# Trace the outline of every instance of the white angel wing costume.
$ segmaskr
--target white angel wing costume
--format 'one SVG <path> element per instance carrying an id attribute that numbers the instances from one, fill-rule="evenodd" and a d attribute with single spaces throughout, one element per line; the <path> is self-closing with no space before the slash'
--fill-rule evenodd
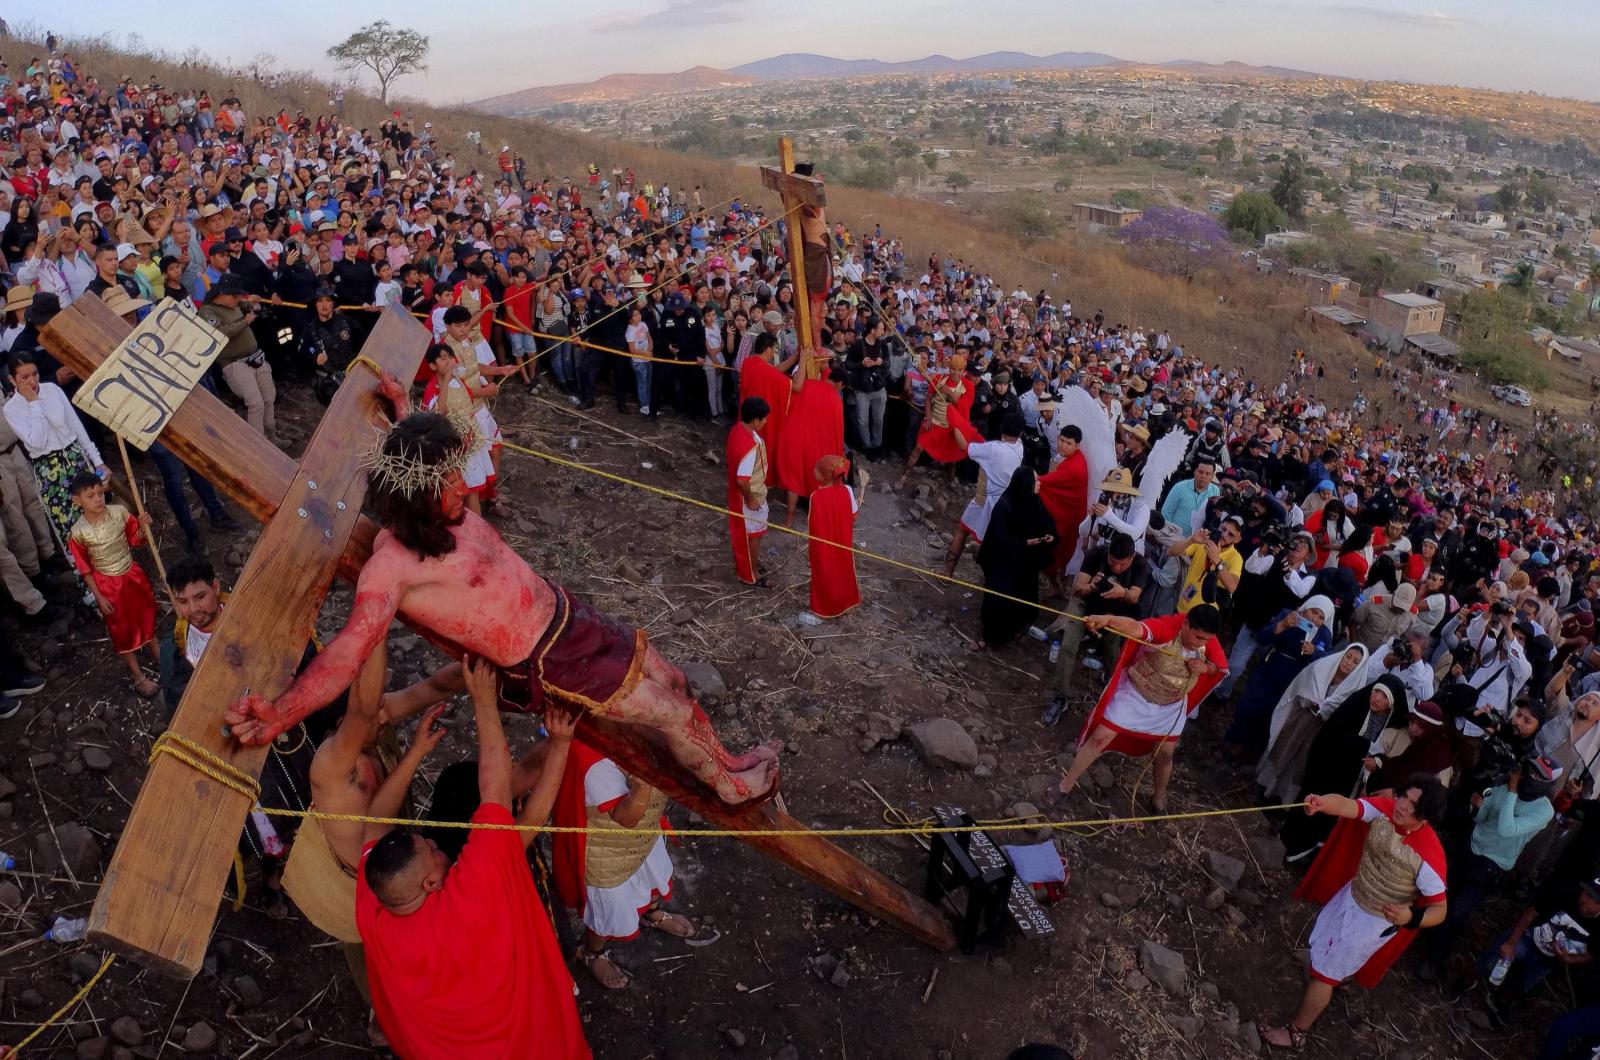
<path id="1" fill-rule="evenodd" d="M 1167 481 L 1180 465 L 1191 439 L 1188 433 L 1180 429 L 1173 429 L 1156 441 L 1148 455 L 1138 483 L 1141 498 L 1153 511 L 1158 509 L 1161 493 Z"/>
<path id="2" fill-rule="evenodd" d="M 1076 425 L 1082 433 L 1080 449 L 1086 461 L 1088 490 L 1091 503 L 1098 495 L 1099 485 L 1110 471 L 1117 466 L 1114 428 L 1103 406 L 1081 387 L 1075 386 L 1064 390 L 1058 403 L 1056 419 L 1063 424 Z M 1090 520 L 1087 516 L 1079 529 L 1077 547 L 1066 568 L 1068 574 L 1075 574 L 1081 568 Z"/>

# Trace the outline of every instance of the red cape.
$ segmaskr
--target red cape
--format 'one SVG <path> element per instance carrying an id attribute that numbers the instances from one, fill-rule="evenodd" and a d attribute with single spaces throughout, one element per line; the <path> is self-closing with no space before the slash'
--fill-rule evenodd
<path id="1" fill-rule="evenodd" d="M 747 357 L 739 373 L 739 398 L 741 407 L 744 400 L 751 397 L 760 397 L 766 401 L 770 409 L 767 425 L 760 433 L 767 445 L 769 460 L 767 482 L 769 486 L 776 482 L 776 469 L 771 458 L 778 450 L 792 394 L 792 381 L 774 366 L 758 357 Z"/>
<path id="2" fill-rule="evenodd" d="M 561 784 L 552 812 L 552 823 L 558 827 L 583 827 L 588 823 L 584 783 L 588 770 L 604 758 L 603 754 L 575 738 L 570 745 Z M 553 872 L 557 894 L 562 905 L 582 913 L 586 899 L 586 834 L 561 832 L 553 835 Z"/>
<path id="3" fill-rule="evenodd" d="M 1088 512 L 1088 471 L 1086 459 L 1081 451 L 1075 451 L 1038 482 L 1040 499 L 1055 521 L 1057 533 L 1057 541 L 1053 554 L 1051 570 L 1059 570 L 1070 560 L 1076 548 L 1080 527 Z"/>
<path id="4" fill-rule="evenodd" d="M 969 443 L 984 440 L 984 436 L 971 424 L 970 413 L 976 394 L 976 384 L 967 381 L 965 392 L 947 408 L 948 428 L 937 427 L 929 417 L 923 420 L 917 443 L 930 458 L 940 463 L 954 463 L 966 457 L 965 449 L 956 444 L 951 428 L 957 428 Z M 936 387 L 949 388 L 948 377 L 944 377 L 931 384 Z"/>
<path id="5" fill-rule="evenodd" d="M 1133 661 L 1136 652 L 1146 646 L 1131 640 L 1125 640 L 1115 668 L 1079 736 L 1078 743 L 1082 744 L 1103 718 L 1107 707 L 1127 667 Z M 1201 675 L 1187 696 L 1188 714 L 1192 718 L 1203 700 L 1228 672 L 1227 656 L 1216 637 L 1211 637 L 1206 643 L 1206 658 L 1218 668 L 1215 673 Z M 1142 620 L 1147 640 L 1159 646 L 1175 640 L 1183 624 L 1184 615 L 1172 614 Z M 1150 750 L 1160 738 L 1152 738 Z M 1114 742 L 1110 749 L 1123 750 Z M 1135 753 L 1125 749 L 1123 753 Z"/>
<path id="6" fill-rule="evenodd" d="M 1328 902 L 1356 875 L 1369 827 L 1365 821 L 1341 818 L 1294 893 L 1295 897 L 1321 904 Z M 1399 929 L 1368 961 L 1354 976 L 1355 982 L 1371 990 L 1419 933 L 1415 930 Z M 1425 863 L 1434 869 L 1443 881 L 1446 877 L 1446 861 L 1442 844 L 1431 826 L 1424 826 L 1404 837 L 1404 843 L 1419 853 Z M 1388 815 L 1392 813 L 1394 802 L 1392 798 L 1368 797 L 1364 799 Z M 1445 901 L 1445 894 L 1435 896 L 1424 896 L 1418 904 L 1427 905 Z"/>
<path id="7" fill-rule="evenodd" d="M 811 573 L 810 606 L 812 612 L 822 618 L 838 617 L 860 604 L 862 598 L 857 584 L 853 553 L 828 543 L 852 546 L 855 517 L 848 487 L 841 483 L 819 488 L 812 494 L 808 528 L 813 538 L 808 544 Z"/>
<path id="8" fill-rule="evenodd" d="M 573 982 L 564 962 L 559 943 L 536 890 L 521 838 L 513 831 L 474 830 L 439 891 L 430 894 L 421 908 L 405 917 L 387 911 L 366 884 L 364 870 L 356 873 L 356 913 L 376 1015 L 398 1055 L 419 1060 L 496 1060 L 507 1057 L 539 1057 L 543 1060 L 587 1060 L 590 1056 L 575 1003 Z M 506 807 L 491 803 L 478 807 L 472 822 L 510 825 L 514 818 Z"/>
<path id="9" fill-rule="evenodd" d="M 726 449 L 727 493 L 726 506 L 731 513 L 743 512 L 744 497 L 738 486 L 737 470 L 744 458 L 757 444 L 756 434 L 741 422 L 734 424 L 729 433 Z M 740 580 L 748 584 L 755 583 L 753 550 L 756 546 L 745 528 L 745 520 L 742 514 L 729 514 L 728 522 L 736 572 Z M 769 448 L 769 468 L 771 463 Z"/>
<path id="10" fill-rule="evenodd" d="M 814 469 L 818 460 L 827 455 L 843 456 L 844 450 L 844 428 L 842 399 L 838 389 L 825 378 L 805 381 L 790 405 L 776 457 L 777 479 L 784 489 L 803 497 L 809 497 L 815 488 Z"/>

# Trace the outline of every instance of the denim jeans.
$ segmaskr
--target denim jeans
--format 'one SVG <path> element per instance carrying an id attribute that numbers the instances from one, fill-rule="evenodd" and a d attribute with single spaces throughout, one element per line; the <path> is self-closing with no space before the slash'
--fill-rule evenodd
<path id="1" fill-rule="evenodd" d="M 1557 960 L 1542 953 L 1535 944 L 1530 930 L 1519 939 L 1513 957 L 1514 963 L 1506 981 L 1507 986 L 1515 979 L 1521 993 L 1526 994 L 1555 967 Z M 1477 959 L 1478 975 L 1485 981 L 1500 958 L 1500 950 L 1509 936 L 1509 931 Z"/>
<path id="2" fill-rule="evenodd" d="M 542 340 L 545 344 L 545 354 L 553 374 L 560 384 L 569 389 L 573 388 L 577 381 L 577 371 L 574 350 L 571 344 L 563 341 Z M 551 332 L 562 334 L 567 333 L 564 324 L 560 330 Z"/>
<path id="3" fill-rule="evenodd" d="M 1536 1060 L 1563 1060 L 1568 1057 L 1572 1044 L 1578 1041 L 1591 1046 L 1600 1038 L 1600 1006 L 1588 1006 L 1571 1011 L 1553 1022 Z"/>
<path id="4" fill-rule="evenodd" d="M 883 422 L 887 401 L 887 390 L 882 389 L 874 391 L 858 391 L 852 394 L 851 403 L 857 436 L 863 448 L 870 451 L 880 449 L 883 444 Z"/>
<path id="5" fill-rule="evenodd" d="M 226 514 L 221 501 L 211 484 L 197 472 L 185 465 L 163 443 L 153 442 L 148 451 L 161 475 L 164 495 L 186 537 L 193 538 L 198 533 L 183 486 L 185 474 L 210 518 L 216 519 Z"/>
<path id="6" fill-rule="evenodd" d="M 532 357 L 535 351 L 535 342 L 533 336 L 512 330 L 507 329 L 507 337 L 510 351 L 513 362 L 520 362 L 525 361 Z"/>
<path id="7" fill-rule="evenodd" d="M 1216 702 L 1225 701 L 1231 693 L 1234 684 L 1246 669 L 1259 644 L 1256 631 L 1246 625 L 1241 627 L 1228 658 L 1228 674 L 1215 690 Z"/>

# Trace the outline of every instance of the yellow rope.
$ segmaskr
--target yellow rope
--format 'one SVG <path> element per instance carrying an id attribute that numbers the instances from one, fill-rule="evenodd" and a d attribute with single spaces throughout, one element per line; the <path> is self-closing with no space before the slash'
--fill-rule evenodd
<path id="1" fill-rule="evenodd" d="M 1007 819 L 999 823 L 983 822 L 961 826 L 934 826 L 902 816 L 909 824 L 896 827 L 842 828 L 809 830 L 749 829 L 706 829 L 676 830 L 653 827 L 631 829 L 632 834 L 694 838 L 742 838 L 784 836 L 830 838 L 867 838 L 908 835 L 960 834 L 981 831 L 1004 832 L 1043 829 L 1060 830 L 1190 820 L 1304 808 L 1305 802 L 1277 806 L 1233 808 L 1104 819 L 1087 819 L 1052 821 L 1041 818 Z M 617 830 L 582 826 L 531 825 L 441 821 L 258 807 L 259 812 L 279 816 L 422 828 L 430 827 L 563 834 L 598 834 Z"/>
<path id="2" fill-rule="evenodd" d="M 1087 617 L 1021 598 L 949 575 L 846 544 L 825 539 L 784 525 L 768 523 L 770 529 L 835 548 L 966 589 L 1031 607 L 1078 622 L 1087 624 Z M 560 466 L 578 470 L 622 484 L 642 489 L 670 499 L 725 516 L 743 516 L 722 506 L 570 460 L 545 452 L 502 440 L 501 445 L 506 449 L 542 459 Z M 1171 646 L 1117 633 L 1125 639 L 1171 654 Z"/>
<path id="3" fill-rule="evenodd" d="M 34 1041 L 50 1027 L 63 1017 L 89 994 L 105 974 L 113 962 L 114 956 L 107 953 L 98 969 L 72 998 L 14 1046 L 8 1047 L 0 1047 L 0 1060 L 10 1060 L 20 1054 L 24 1048 Z"/>
<path id="4" fill-rule="evenodd" d="M 172 756 L 226 787 L 244 796 L 253 803 L 259 799 L 261 789 L 258 779 L 243 771 L 196 743 L 169 730 L 160 734 L 151 748 L 148 761 L 153 764 L 162 753 Z"/>
<path id="5" fill-rule="evenodd" d="M 350 360 L 349 367 L 353 368 L 358 365 L 364 366 L 369 370 L 377 377 L 381 379 L 385 371 L 382 367 L 369 357 L 364 354 L 359 354 Z"/>

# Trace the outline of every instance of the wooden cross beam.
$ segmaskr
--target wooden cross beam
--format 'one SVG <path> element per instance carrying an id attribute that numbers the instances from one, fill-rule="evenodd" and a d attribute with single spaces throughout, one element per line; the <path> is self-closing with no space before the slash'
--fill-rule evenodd
<path id="1" fill-rule="evenodd" d="M 804 252 L 798 207 L 809 207 L 820 211 L 826 207 L 826 196 L 823 182 L 818 178 L 801 176 L 794 173 L 794 154 L 791 140 L 787 136 L 779 139 L 779 167 L 760 167 L 764 185 L 780 194 L 784 207 L 787 251 L 794 290 L 799 345 L 802 350 L 821 350 L 820 321 L 812 321 L 810 297 L 805 274 Z M 819 378 L 820 369 L 808 352 L 802 358 L 807 379 Z"/>
<path id="2" fill-rule="evenodd" d="M 367 442 L 359 437 L 379 415 L 374 378 L 358 367 L 336 397 L 299 465 L 254 431 L 217 398 L 202 389 L 190 393 L 161 434 L 162 442 L 268 526 L 246 566 L 216 634 L 182 701 L 172 727 L 245 771 L 258 771 L 265 751 L 229 744 L 220 735 L 221 712 L 246 687 L 276 696 L 291 680 L 332 572 L 352 581 L 370 556 L 376 526 L 359 513 L 364 476 L 355 473 L 338 510 L 330 484 Z M 235 844 L 249 805 L 244 797 L 163 754 L 153 765 L 115 853 L 91 917 L 91 933 L 98 941 L 176 977 L 191 978 L 201 966 Z M 832 893 L 939 950 L 955 945 L 951 924 L 934 906 L 819 836 L 791 834 L 750 838 L 751 845 Z M 730 807 L 679 765 L 654 731 L 584 715 L 582 737 L 621 766 L 721 828 L 804 834 L 804 826 L 767 802 Z M 40 335 L 44 345 L 79 376 L 86 379 L 131 328 L 97 300 L 87 299 L 62 312 Z M 389 311 L 362 350 L 403 380 L 412 377 L 427 335 L 399 311 Z M 276 626 L 291 594 L 307 602 L 281 630 Z M 431 631 L 417 629 L 455 659 L 462 651 Z"/>
<path id="3" fill-rule="evenodd" d="M 298 466 L 213 396 L 200 389 L 187 397 L 161 435 L 175 453 L 220 483 L 257 517 L 269 520 L 239 578 L 212 640 L 191 679 L 168 730 L 252 777 L 259 775 L 268 749 L 238 746 L 221 733 L 221 711 L 248 689 L 275 697 L 291 684 L 325 595 L 360 517 L 366 478 L 359 462 L 389 421 L 374 373 L 357 367 L 335 397 Z M 253 799 L 166 753 L 155 758 L 130 814 L 89 918 L 92 938 L 175 976 L 192 977 L 201 967 L 235 847 Z M 99 357 L 119 344 L 130 328 L 98 299 L 82 299 L 47 326 L 40 339 L 73 371 L 87 379 Z M 398 309 L 383 314 L 362 353 L 401 379 L 413 377 L 429 338 L 425 330 Z"/>

